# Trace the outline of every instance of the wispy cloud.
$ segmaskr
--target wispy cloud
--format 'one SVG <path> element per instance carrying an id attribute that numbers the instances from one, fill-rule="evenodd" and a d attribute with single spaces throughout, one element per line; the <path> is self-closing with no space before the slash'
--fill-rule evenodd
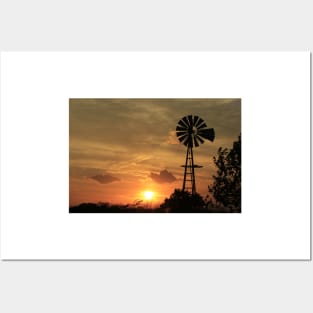
<path id="1" fill-rule="evenodd" d="M 172 130 L 168 132 L 168 136 L 166 142 L 164 143 L 168 144 L 173 145 L 178 145 L 179 143 L 178 139 L 177 141 L 176 130 Z"/>

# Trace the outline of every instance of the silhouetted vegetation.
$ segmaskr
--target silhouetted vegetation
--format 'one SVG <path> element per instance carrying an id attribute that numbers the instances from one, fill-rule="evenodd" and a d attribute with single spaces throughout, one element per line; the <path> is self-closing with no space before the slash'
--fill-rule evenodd
<path id="1" fill-rule="evenodd" d="M 181 190 L 179 189 L 175 189 L 173 193 L 171 194 L 170 198 L 166 198 L 159 208 L 163 209 L 166 209 L 168 213 L 169 212 L 174 213 L 196 213 L 207 212 L 207 210 L 205 202 L 203 198 L 197 193 L 194 195 L 186 191 Z"/>
<path id="2" fill-rule="evenodd" d="M 142 206 L 136 205 L 121 205 L 106 203 L 83 203 L 76 206 L 73 206 L 69 208 L 69 212 L 72 213 L 152 213 L 153 211 Z"/>
<path id="3" fill-rule="evenodd" d="M 207 202 L 216 207 L 223 207 L 224 205 L 226 211 L 233 212 L 241 212 L 241 136 L 239 136 L 238 141 L 233 142 L 233 148 L 229 149 L 220 147 L 218 150 L 218 155 L 212 159 L 217 167 L 217 175 L 213 175 L 213 184 L 208 187 L 209 192 L 210 192 L 214 199 L 211 199 Z"/>

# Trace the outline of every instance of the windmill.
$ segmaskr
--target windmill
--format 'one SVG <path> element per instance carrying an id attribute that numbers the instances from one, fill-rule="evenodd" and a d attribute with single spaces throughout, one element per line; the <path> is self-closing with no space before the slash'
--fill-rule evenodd
<path id="1" fill-rule="evenodd" d="M 185 165 L 181 165 L 184 167 L 184 178 L 182 190 L 190 191 L 192 195 L 196 195 L 196 189 L 194 169 L 197 168 L 201 168 L 202 166 L 194 164 L 193 153 L 193 147 L 197 147 L 201 144 L 203 144 L 205 140 L 209 140 L 213 142 L 215 137 L 215 133 L 213 128 L 208 128 L 203 119 L 198 116 L 188 115 L 179 120 L 176 129 L 176 134 L 179 141 L 187 147 L 187 149 Z"/>

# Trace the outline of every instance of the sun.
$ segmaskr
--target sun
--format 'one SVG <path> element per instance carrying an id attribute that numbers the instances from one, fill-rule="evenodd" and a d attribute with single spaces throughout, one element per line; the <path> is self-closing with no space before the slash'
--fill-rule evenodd
<path id="1" fill-rule="evenodd" d="M 150 191 L 146 191 L 145 190 L 144 195 L 145 200 L 151 200 L 153 198 L 154 194 L 154 192 Z"/>

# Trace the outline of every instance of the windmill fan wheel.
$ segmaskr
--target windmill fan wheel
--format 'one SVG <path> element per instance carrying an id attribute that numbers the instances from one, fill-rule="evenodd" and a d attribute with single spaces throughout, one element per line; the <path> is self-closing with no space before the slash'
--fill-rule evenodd
<path id="1" fill-rule="evenodd" d="M 213 128 L 208 128 L 206 124 L 203 119 L 198 116 L 188 115 L 179 120 L 176 129 L 176 133 L 178 140 L 186 146 L 193 147 L 193 146 L 198 147 L 201 143 L 202 145 L 206 139 L 213 142 L 215 137 L 215 133 Z"/>

